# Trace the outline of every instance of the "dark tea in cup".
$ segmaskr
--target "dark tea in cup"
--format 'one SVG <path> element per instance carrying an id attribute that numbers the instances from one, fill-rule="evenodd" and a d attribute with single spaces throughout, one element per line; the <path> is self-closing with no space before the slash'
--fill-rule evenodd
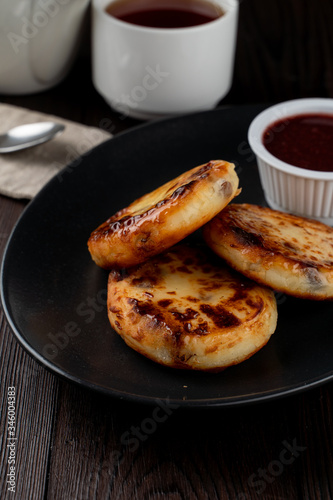
<path id="1" fill-rule="evenodd" d="M 161 28 L 183 28 L 201 25 L 215 20 L 224 15 L 223 9 L 218 5 L 205 0 L 117 0 L 108 5 L 105 10 L 110 15 L 118 19 L 132 24 L 146 27 Z"/>

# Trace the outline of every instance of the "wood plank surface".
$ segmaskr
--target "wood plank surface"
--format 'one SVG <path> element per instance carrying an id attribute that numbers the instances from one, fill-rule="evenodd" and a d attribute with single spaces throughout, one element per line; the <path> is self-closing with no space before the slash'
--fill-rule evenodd
<path id="1" fill-rule="evenodd" d="M 57 397 L 58 380 L 26 354 L 14 337 L 7 324 L 1 306 L 0 313 L 0 350 L 1 356 L 0 417 L 0 456 L 2 465 L 0 483 L 1 498 L 13 498 L 13 493 L 8 491 L 9 453 L 8 445 L 15 442 L 15 455 L 17 475 L 16 498 L 24 499 L 43 498 L 47 479 L 47 473 L 51 444 L 52 433 Z M 25 204 L 0 196 L 0 255 L 1 261 L 5 246 L 11 231 Z M 16 440 L 12 441 L 8 429 L 8 387 L 15 387 L 15 409 L 16 429 L 15 434 Z"/>
<path id="2" fill-rule="evenodd" d="M 333 17 L 333 3 L 329 1 L 314 2 L 310 0 L 291 0 L 286 2 L 277 0 L 243 0 L 240 4 L 240 16 L 234 82 L 230 97 L 238 102 L 270 102 L 281 101 L 295 98 L 316 96 L 327 97 L 333 97 L 333 39 L 331 25 Z"/>
<path id="3" fill-rule="evenodd" d="M 332 382 L 301 394 L 270 402 L 230 409 L 190 410 L 168 407 L 164 409 L 163 422 L 154 420 L 154 406 L 119 401 L 69 383 L 48 372 L 25 353 L 12 334 L 1 307 L 0 312 L 0 453 L 1 461 L 0 498 L 22 500 L 247 500 L 255 499 L 274 500 L 330 500 L 333 495 Z M 235 104 L 278 101 L 305 96 L 333 97 L 333 2 L 329 0 L 241 0 L 240 5 L 240 19 L 233 88 L 221 104 Z M 89 49 L 86 45 L 67 79 L 52 90 L 32 96 L 0 96 L 1 101 L 57 115 L 89 125 L 111 127 L 114 134 L 140 123 L 113 112 L 96 92 L 91 81 Z M 16 493 L 8 492 L 8 387 L 14 387 L 16 395 Z M 0 251 L 1 257 L 9 235 L 26 203 L 0 196 Z"/>

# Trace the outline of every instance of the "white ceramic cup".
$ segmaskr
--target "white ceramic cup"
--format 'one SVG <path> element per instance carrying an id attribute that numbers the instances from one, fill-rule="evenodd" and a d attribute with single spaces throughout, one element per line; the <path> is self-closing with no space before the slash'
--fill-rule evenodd
<path id="1" fill-rule="evenodd" d="M 139 26 L 122 21 L 106 13 L 105 9 L 112 0 L 93 0 L 92 34 L 93 81 L 97 90 L 111 106 L 126 115 L 141 119 L 148 119 L 214 108 L 230 89 L 232 81 L 237 29 L 238 11 L 238 0 L 211 0 L 223 9 L 224 15 L 215 20 L 201 25 L 185 28 L 154 28 Z"/>
<path id="2" fill-rule="evenodd" d="M 27 94 L 42 91 L 55 85 L 62 80 L 70 68 L 77 50 L 84 20 L 90 0 L 0 0 L 0 93 L 7 94 Z"/>

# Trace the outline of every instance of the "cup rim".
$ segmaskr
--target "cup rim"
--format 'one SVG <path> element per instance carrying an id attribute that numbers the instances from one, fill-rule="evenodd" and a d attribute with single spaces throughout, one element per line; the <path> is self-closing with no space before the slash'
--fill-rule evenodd
<path id="1" fill-rule="evenodd" d="M 221 23 L 225 23 L 232 13 L 236 12 L 237 13 L 239 5 L 239 0 L 219 0 L 223 3 L 228 5 L 228 6 L 223 15 L 211 21 L 200 25 L 178 28 L 160 28 L 137 25 L 119 19 L 105 12 L 105 7 L 111 2 L 106 0 L 105 1 L 105 6 L 102 7 L 98 4 L 103 0 L 92 0 L 92 5 L 94 9 L 100 13 L 107 22 L 111 22 L 119 25 L 125 28 L 145 33 L 160 34 L 164 34 L 168 36 L 177 34 L 187 33 L 209 29 L 210 26 Z M 216 0 L 212 0 L 213 4 Z"/>
<path id="2" fill-rule="evenodd" d="M 309 179 L 333 180 L 333 172 L 327 172 L 305 169 L 287 163 L 273 156 L 264 146 L 262 140 L 262 135 L 265 129 L 271 124 L 284 118 L 291 117 L 297 114 L 316 113 L 323 113 L 333 115 L 333 99 L 329 98 L 301 98 L 282 102 L 268 107 L 256 116 L 251 123 L 248 130 L 248 141 L 255 154 L 262 160 L 279 170 L 292 175 Z"/>

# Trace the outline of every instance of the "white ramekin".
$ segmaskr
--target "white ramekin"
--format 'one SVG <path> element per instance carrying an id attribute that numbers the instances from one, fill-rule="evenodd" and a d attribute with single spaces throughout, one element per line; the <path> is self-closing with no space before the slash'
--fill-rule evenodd
<path id="1" fill-rule="evenodd" d="M 333 172 L 326 172 L 302 169 L 284 162 L 269 153 L 263 144 L 263 134 L 267 127 L 277 121 L 285 118 L 301 114 L 314 113 L 322 113 L 333 114 L 333 99 L 325 98 L 306 98 L 283 102 L 268 108 L 255 117 L 249 128 L 248 137 L 249 143 L 256 156 L 262 185 L 266 201 L 271 208 L 319 220 L 329 225 L 333 225 Z"/>

